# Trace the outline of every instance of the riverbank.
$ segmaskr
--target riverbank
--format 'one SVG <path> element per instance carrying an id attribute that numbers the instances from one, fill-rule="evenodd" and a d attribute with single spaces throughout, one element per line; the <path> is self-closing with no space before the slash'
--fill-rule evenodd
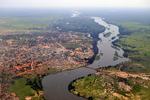
<path id="1" fill-rule="evenodd" d="M 129 16 L 127 18 L 120 21 L 118 20 L 115 21 L 111 20 L 107 20 L 110 22 L 115 24 L 119 26 L 119 30 L 121 34 L 119 34 L 119 37 L 120 39 L 113 42 L 113 44 L 123 49 L 124 51 L 124 56 L 129 58 L 130 60 L 131 61 L 123 64 L 122 63 L 121 71 L 132 73 L 149 73 L 150 71 L 149 65 L 150 59 L 149 46 L 150 48 L 149 42 L 150 42 L 148 37 L 150 36 L 149 33 L 150 28 L 149 25 L 143 24 L 146 22 L 142 21 L 147 19 L 142 19 L 136 20 L 136 21 L 132 19 L 131 20 Z M 118 67 L 117 65 L 116 68 Z"/>
<path id="2" fill-rule="evenodd" d="M 107 66 L 112 64 L 112 65 L 120 63 L 125 61 L 129 59 L 127 59 L 122 57 L 117 60 L 118 61 L 113 61 L 113 59 L 115 51 L 111 46 L 112 39 L 110 42 L 110 39 L 118 34 L 119 34 L 118 29 L 118 27 L 111 25 L 109 25 L 102 20 L 101 18 L 97 17 L 95 17 L 94 20 L 96 23 L 100 24 L 101 22 L 104 23 L 110 28 L 109 31 L 114 31 L 113 34 L 110 35 L 110 37 L 102 37 L 101 36 L 102 40 L 101 42 L 99 39 L 97 43 L 95 43 L 97 47 L 99 50 L 96 49 L 96 53 L 99 54 L 99 53 L 103 53 L 102 58 L 97 61 L 95 61 L 91 64 L 84 67 L 69 71 L 66 71 L 53 75 L 46 76 L 43 80 L 42 84 L 44 88 L 44 96 L 48 99 L 58 100 L 63 99 L 68 100 L 72 99 L 73 100 L 84 100 L 84 98 L 78 97 L 74 95 L 68 91 L 68 86 L 72 80 L 76 79 L 80 77 L 86 76 L 90 74 L 94 74 L 96 71 L 95 69 L 103 66 Z M 120 47 L 120 51 L 118 51 L 118 54 L 122 56 L 123 54 L 123 52 Z M 99 38 L 102 33 L 102 36 L 104 32 L 102 32 L 99 36 Z M 107 29 L 104 31 L 108 31 L 108 27 Z M 102 52 L 97 52 L 100 50 Z M 109 49 L 107 48 L 106 47 L 109 47 Z M 110 56 L 109 58 L 107 57 Z M 105 49 L 104 47 L 105 46 Z"/>
<path id="3" fill-rule="evenodd" d="M 112 99 L 110 100 L 119 99 L 139 99 L 150 98 L 149 93 L 144 91 L 148 91 L 150 87 L 150 79 L 146 76 L 150 76 L 149 74 L 132 74 L 124 72 L 122 72 L 118 70 L 109 70 L 109 68 L 107 68 L 107 70 L 104 68 L 99 68 L 101 69 L 97 69 L 97 73 L 93 74 L 92 75 L 80 78 L 71 82 L 69 86 L 71 88 L 68 90 L 74 94 L 85 98 L 89 100 L 106 99 Z M 140 95 L 141 94 L 143 95 Z"/>

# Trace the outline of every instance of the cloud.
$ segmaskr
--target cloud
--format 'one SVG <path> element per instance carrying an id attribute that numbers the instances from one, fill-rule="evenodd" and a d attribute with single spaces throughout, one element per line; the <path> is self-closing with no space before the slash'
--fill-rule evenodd
<path id="1" fill-rule="evenodd" d="M 0 7 L 150 7 L 150 0 L 0 0 Z"/>

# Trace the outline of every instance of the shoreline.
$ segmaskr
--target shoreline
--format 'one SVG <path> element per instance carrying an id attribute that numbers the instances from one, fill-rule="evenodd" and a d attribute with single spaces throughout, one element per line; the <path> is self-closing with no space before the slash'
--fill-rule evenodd
<path id="1" fill-rule="evenodd" d="M 99 50 L 101 51 L 99 46 L 100 46 L 98 38 L 99 38 L 99 34 L 101 34 L 107 30 L 105 29 L 104 31 L 98 34 L 97 39 L 96 41 L 95 39 L 93 43 L 94 47 L 93 45 L 93 50 L 95 50 L 94 55 L 91 59 L 91 64 L 90 62 L 87 66 L 78 68 L 73 70 L 68 71 L 64 71 L 60 73 L 54 75 L 50 75 L 46 77 L 44 77 L 42 84 L 44 88 L 44 96 L 46 99 L 50 99 L 57 100 L 61 98 L 62 99 L 70 100 L 72 98 L 73 98 L 72 100 L 85 100 L 85 97 L 84 99 L 80 97 L 76 97 L 78 96 L 74 94 L 69 91 L 70 86 L 71 82 L 72 82 L 77 79 L 83 77 L 88 76 L 86 75 L 91 75 L 97 72 L 96 69 L 98 69 L 102 66 L 106 66 L 108 65 L 108 66 L 119 63 L 123 61 L 124 62 L 125 60 L 121 58 L 120 58 L 119 62 L 116 63 L 114 60 L 115 63 L 111 62 L 110 62 L 111 64 L 110 65 L 107 64 L 110 59 L 107 61 L 103 63 L 105 64 L 100 66 L 95 62 L 100 62 L 98 61 L 94 61 L 93 57 L 94 58 L 97 55 Z M 99 17 L 96 19 L 104 22 L 103 23 L 107 25 L 109 27 L 109 24 L 106 23 L 102 20 L 98 19 Z M 106 55 L 103 56 L 107 58 L 107 54 L 109 56 L 105 51 L 104 55 L 105 53 Z M 95 22 L 99 24 L 101 22 L 98 22 L 94 20 Z M 112 56 L 114 55 L 113 51 L 112 53 L 111 52 Z M 102 54 L 104 51 L 105 50 L 102 50 Z M 114 35 L 116 36 L 116 32 Z M 111 48 L 111 45 L 107 45 L 110 46 Z M 118 29 L 117 27 L 116 31 Z M 104 58 L 102 57 L 102 58 L 100 60 Z M 105 27 L 104 24 L 103 26 Z M 110 30 L 113 31 L 112 29 Z M 114 25 L 110 25 L 112 26 Z M 112 42 L 111 40 L 110 42 Z M 122 50 L 121 52 L 123 52 Z M 113 27 L 110 27 L 111 28 Z M 96 63 L 96 66 L 95 64 Z M 50 94 L 52 95 L 49 95 Z"/>

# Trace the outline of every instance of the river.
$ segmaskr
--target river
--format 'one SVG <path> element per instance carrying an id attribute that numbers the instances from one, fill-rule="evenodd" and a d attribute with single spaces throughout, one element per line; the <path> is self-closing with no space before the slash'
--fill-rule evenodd
<path id="1" fill-rule="evenodd" d="M 120 35 L 119 31 L 119 27 L 115 25 L 109 24 L 107 24 L 104 20 L 103 22 L 103 18 L 97 17 L 90 17 L 97 23 L 107 28 L 106 29 L 103 33 L 100 33 L 98 37 L 102 39 L 98 41 L 97 46 L 100 52 L 96 55 L 100 55 L 101 53 L 100 60 L 96 61 L 95 61 L 90 65 L 76 69 L 68 71 L 64 71 L 57 74 L 51 75 L 49 75 L 43 78 L 42 84 L 44 88 L 44 97 L 48 100 L 86 100 L 85 98 L 79 97 L 68 91 L 68 86 L 70 82 L 80 77 L 86 76 L 90 74 L 96 73 L 97 72 L 93 69 L 90 68 L 98 68 L 107 66 L 111 65 L 115 65 L 123 62 L 128 61 L 128 58 L 124 58 L 123 55 L 124 51 L 121 48 L 117 47 L 118 49 L 119 50 L 112 48 L 112 42 L 119 38 L 117 36 L 119 33 Z M 113 60 L 114 56 L 114 55 L 117 50 L 119 56 L 117 61 Z M 104 37 L 104 34 L 110 32 L 111 32 L 110 36 L 108 37 Z M 114 38 L 116 39 L 112 39 L 112 37 Z"/>

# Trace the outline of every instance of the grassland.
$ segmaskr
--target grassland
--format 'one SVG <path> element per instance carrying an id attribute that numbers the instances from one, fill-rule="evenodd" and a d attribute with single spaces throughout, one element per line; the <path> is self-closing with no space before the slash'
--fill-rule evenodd
<path id="1" fill-rule="evenodd" d="M 97 55 L 95 58 L 96 61 L 100 60 L 100 55 Z"/>
<path id="2" fill-rule="evenodd" d="M 128 99 L 142 99 L 140 100 L 146 99 L 150 99 L 149 92 L 148 89 L 149 91 L 150 82 L 147 80 L 143 80 L 139 78 L 130 77 L 126 78 L 124 78 L 116 74 L 113 74 L 110 72 L 101 71 L 93 75 L 79 79 L 78 79 L 73 83 L 71 83 L 73 88 L 70 91 L 77 95 L 82 96 L 85 98 L 87 98 L 90 100 L 106 99 L 110 100 L 109 99 L 113 100 L 117 99 L 121 100 Z M 148 92 L 146 92 L 147 90 Z"/>
<path id="3" fill-rule="evenodd" d="M 49 17 L 51 18 L 47 17 L 39 17 L 41 18 L 37 17 L 23 17 L 25 18 L 21 17 L 1 17 L 0 20 L 1 18 L 0 26 L 0 30 L 8 30 L 6 29 L 11 30 L 17 30 L 15 29 L 19 30 L 23 30 L 23 31 L 27 30 L 31 30 L 35 31 L 40 30 L 46 30 L 51 29 L 51 25 L 55 23 L 54 21 L 60 19 L 60 17 Z"/>
<path id="4" fill-rule="evenodd" d="M 26 86 L 27 82 L 25 78 L 22 78 L 17 80 L 14 82 L 15 83 L 10 85 L 10 89 L 9 89 L 11 93 L 14 92 L 12 93 L 16 93 L 17 96 L 21 98 L 23 98 L 25 96 L 34 96 L 36 92 L 35 90 L 30 87 L 32 86 L 27 85 Z"/>
<path id="5" fill-rule="evenodd" d="M 121 24 L 124 30 L 119 30 L 123 33 L 120 35 L 119 34 L 120 39 L 114 42 L 114 45 L 121 47 L 125 51 L 124 56 L 130 58 L 131 60 L 131 62 L 125 63 L 124 66 L 127 66 L 122 68 L 122 71 L 131 72 L 132 72 L 132 69 L 135 74 L 135 72 L 139 72 L 138 70 L 142 69 L 141 70 L 140 72 L 150 72 L 149 61 L 150 63 L 150 43 L 150 26 L 148 26 L 135 22 L 127 22 L 123 23 L 119 23 L 117 24 Z M 135 66 L 138 65 L 140 66 Z M 130 34 L 127 34 L 128 33 Z M 137 68 L 137 71 L 136 70 Z"/>
<path id="6" fill-rule="evenodd" d="M 53 68 L 49 66 L 45 66 L 44 68 L 40 68 L 40 70 L 38 69 L 27 72 L 24 73 L 18 76 L 12 76 L 11 83 L 13 84 L 9 84 L 9 88 L 6 90 L 11 93 L 15 93 L 18 98 L 19 96 L 19 100 L 25 100 L 26 97 L 32 97 L 32 100 L 45 100 L 45 98 L 43 96 L 42 78 L 47 75 L 58 73 L 59 71 L 54 68 Z"/>
<path id="7" fill-rule="evenodd" d="M 79 48 L 81 46 L 77 44 L 63 44 L 61 45 L 68 49 L 72 49 Z"/>

